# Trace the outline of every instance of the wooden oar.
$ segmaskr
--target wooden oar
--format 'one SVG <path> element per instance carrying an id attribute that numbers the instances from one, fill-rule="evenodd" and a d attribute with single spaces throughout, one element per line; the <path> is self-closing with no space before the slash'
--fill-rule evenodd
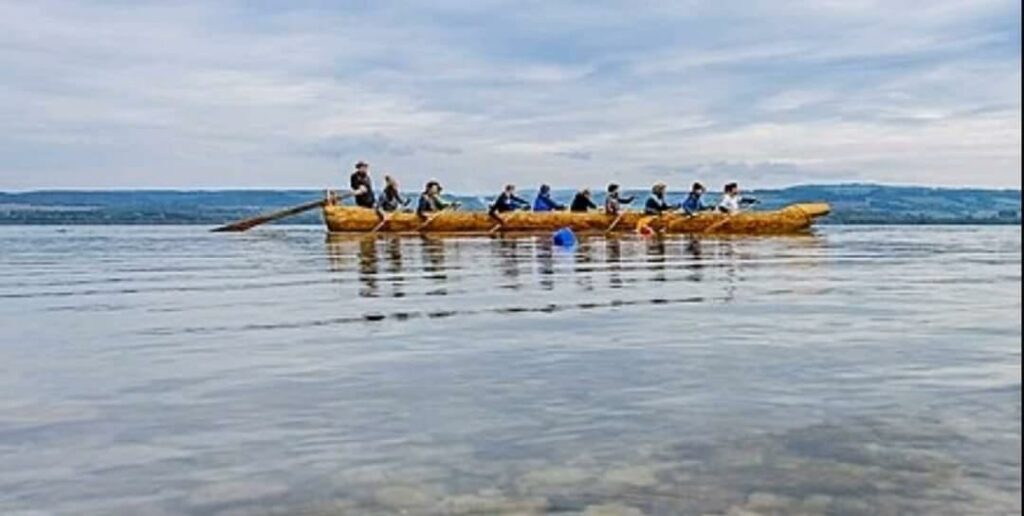
<path id="1" fill-rule="evenodd" d="M 211 232 L 242 232 L 258 225 L 301 213 L 324 206 L 328 201 L 327 199 L 320 199 L 293 207 L 254 217 L 237 221 L 212 229 Z M 352 193 L 347 193 L 336 197 L 334 201 L 343 199 L 352 196 Z"/>
<path id="2" fill-rule="evenodd" d="M 499 222 L 489 230 L 487 234 L 492 234 L 505 227 L 505 222 L 500 216 L 495 213 L 491 213 L 491 218 L 495 219 Z"/>
<path id="3" fill-rule="evenodd" d="M 370 231 L 371 234 L 375 233 L 381 229 L 385 225 L 389 222 L 391 218 L 394 214 L 399 213 L 400 209 L 385 215 L 381 218 L 380 222 L 373 227 Z"/>
<path id="4" fill-rule="evenodd" d="M 608 227 L 605 231 L 605 235 L 609 233 L 613 230 L 623 217 L 625 215 L 625 211 L 621 211 Z"/>
<path id="5" fill-rule="evenodd" d="M 726 223 L 730 221 L 734 214 L 729 213 L 721 220 L 714 223 L 710 226 L 705 229 L 702 233 L 709 233 L 717 229 Z"/>
<path id="6" fill-rule="evenodd" d="M 416 228 L 416 231 L 419 232 L 423 230 L 436 218 L 447 211 L 451 211 L 449 210 L 453 209 L 449 206 L 431 215 L 422 223 Z"/>

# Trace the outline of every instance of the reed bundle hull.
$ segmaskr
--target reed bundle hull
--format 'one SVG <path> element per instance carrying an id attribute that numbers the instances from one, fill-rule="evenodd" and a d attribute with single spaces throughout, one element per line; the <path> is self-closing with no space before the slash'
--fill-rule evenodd
<path id="1" fill-rule="evenodd" d="M 646 226 L 655 231 L 671 234 L 693 234 L 697 233 L 762 235 L 799 233 L 808 231 L 815 219 L 829 213 L 829 205 L 822 203 L 793 204 L 783 209 L 771 211 L 746 212 L 730 215 L 714 212 L 703 212 L 693 216 L 677 213 L 669 213 L 659 216 L 648 216 L 638 212 L 626 212 L 620 217 L 598 212 L 583 213 L 561 212 L 513 212 L 500 215 L 501 223 L 485 212 L 444 211 L 422 218 L 413 213 L 388 213 L 382 222 L 374 210 L 326 203 L 323 208 L 323 217 L 328 230 L 333 233 L 358 233 L 375 231 L 385 233 L 431 233 L 482 234 L 498 232 L 545 232 L 567 227 L 576 232 L 633 232 Z"/>

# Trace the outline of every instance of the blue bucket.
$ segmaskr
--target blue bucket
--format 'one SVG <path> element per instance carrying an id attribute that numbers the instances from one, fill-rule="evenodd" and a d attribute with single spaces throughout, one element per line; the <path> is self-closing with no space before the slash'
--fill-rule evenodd
<path id="1" fill-rule="evenodd" d="M 555 245 L 563 247 L 572 247 L 576 245 L 577 241 L 575 234 L 570 228 L 565 227 L 556 231 L 552 236 L 552 240 Z"/>

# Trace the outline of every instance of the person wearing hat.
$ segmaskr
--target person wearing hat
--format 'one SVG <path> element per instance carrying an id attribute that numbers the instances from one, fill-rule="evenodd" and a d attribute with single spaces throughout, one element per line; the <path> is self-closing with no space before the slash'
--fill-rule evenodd
<path id="1" fill-rule="evenodd" d="M 592 209 L 597 209 L 597 205 L 591 200 L 591 193 L 589 189 L 585 188 L 575 194 L 570 206 L 570 212 L 586 212 Z"/>
<path id="2" fill-rule="evenodd" d="M 704 186 L 699 182 L 695 182 L 692 186 L 691 190 L 687 197 L 682 204 L 682 210 L 688 215 L 694 215 L 699 212 L 711 209 L 711 208 L 703 204 L 702 197 L 706 190 Z"/>
<path id="3" fill-rule="evenodd" d="M 620 197 L 620 188 L 618 184 L 612 183 L 607 186 L 607 193 L 605 201 L 605 212 L 610 215 L 618 215 L 621 209 L 622 204 L 630 204 L 634 199 L 634 197 Z"/>
<path id="4" fill-rule="evenodd" d="M 426 183 L 424 190 L 420 196 L 417 207 L 416 214 L 422 218 L 426 218 L 427 214 L 441 211 L 450 208 L 457 208 L 460 204 L 457 202 L 447 203 L 441 197 L 441 193 L 443 189 L 440 183 L 435 180 L 431 180 Z"/>
<path id="5" fill-rule="evenodd" d="M 355 204 L 361 207 L 371 209 L 375 208 L 375 197 L 372 186 L 372 182 L 368 172 L 368 164 L 362 161 L 355 163 L 355 170 L 350 177 L 350 185 L 354 196 Z"/>
<path id="6" fill-rule="evenodd" d="M 678 209 L 680 205 L 669 205 L 665 199 L 665 194 L 668 186 L 662 182 L 658 182 L 653 185 L 650 197 L 646 200 L 644 213 L 647 215 L 659 215 L 667 211 Z"/>

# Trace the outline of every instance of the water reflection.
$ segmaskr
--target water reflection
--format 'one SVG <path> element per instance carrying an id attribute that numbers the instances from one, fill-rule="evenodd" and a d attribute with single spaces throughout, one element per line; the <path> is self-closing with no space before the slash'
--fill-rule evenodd
<path id="1" fill-rule="evenodd" d="M 451 238 L 425 236 L 413 238 L 384 235 L 328 237 L 327 256 L 336 282 L 355 281 L 359 287 L 354 294 L 360 297 L 452 296 L 470 291 L 481 292 L 495 288 L 514 291 L 531 290 L 563 293 L 560 297 L 540 296 L 518 297 L 512 305 L 487 308 L 461 303 L 462 295 L 452 302 L 458 306 L 429 310 L 392 307 L 395 317 L 410 317 L 417 313 L 443 313 L 447 316 L 488 312 L 508 313 L 549 312 L 570 308 L 581 309 L 648 303 L 730 302 L 740 296 L 740 287 L 749 274 L 765 274 L 765 270 L 776 267 L 783 271 L 816 266 L 823 256 L 821 239 L 813 236 L 769 239 L 706 238 L 697 236 L 644 238 L 632 236 L 584 236 L 573 249 L 556 248 L 547 237 L 498 235 L 490 237 Z M 576 294 L 586 294 L 586 299 L 572 298 Z M 384 319 L 375 310 L 373 320 Z M 558 288 L 562 281 L 568 289 Z"/>
<path id="2" fill-rule="evenodd" d="M 665 264 L 666 260 L 666 242 L 664 237 L 652 237 L 645 240 L 646 260 L 649 270 L 653 272 L 649 280 L 655 282 L 665 282 L 667 279 L 665 272 L 666 268 Z"/>
<path id="3" fill-rule="evenodd" d="M 704 265 L 703 261 L 704 255 L 701 239 L 693 235 L 685 237 L 684 250 L 689 259 L 683 267 L 691 272 L 687 276 L 687 280 L 695 282 L 703 281 L 704 277 L 703 272 Z"/>
<path id="4" fill-rule="evenodd" d="M 617 237 L 614 237 L 605 239 L 605 259 L 608 264 L 608 280 L 609 288 L 616 289 L 622 288 L 624 284 L 621 273 L 621 256 L 622 252 L 621 245 L 621 239 Z"/>
<path id="5" fill-rule="evenodd" d="M 436 295 L 443 296 L 448 294 L 449 276 L 446 266 L 446 243 L 443 238 L 439 238 L 427 236 L 420 237 L 420 246 L 422 266 L 424 273 L 423 277 L 434 285 L 435 287 L 426 292 L 427 295 Z"/>
<path id="6" fill-rule="evenodd" d="M 581 238 L 578 246 L 574 254 L 574 276 L 576 284 L 584 291 L 592 291 L 594 288 L 593 278 L 596 271 L 594 253 L 594 246 L 597 239 L 593 238 Z"/>
<path id="7" fill-rule="evenodd" d="M 521 286 L 519 277 L 520 275 L 520 258 L 518 254 L 519 244 L 525 239 L 501 235 L 497 235 L 491 238 L 491 247 L 492 261 L 496 264 L 498 269 L 505 280 L 500 286 L 507 289 L 518 290 Z"/>
<path id="8" fill-rule="evenodd" d="M 534 255 L 537 262 L 538 280 L 538 284 L 541 290 L 549 291 L 554 289 L 555 281 L 555 268 L 553 252 L 553 243 L 550 239 L 542 238 L 537 240 L 534 247 Z"/>
<path id="9" fill-rule="evenodd" d="M 364 238 L 358 242 L 358 259 L 359 279 L 363 286 L 359 292 L 360 297 L 376 297 L 379 291 L 377 279 L 378 273 L 378 266 L 377 243 L 376 238 Z"/>

